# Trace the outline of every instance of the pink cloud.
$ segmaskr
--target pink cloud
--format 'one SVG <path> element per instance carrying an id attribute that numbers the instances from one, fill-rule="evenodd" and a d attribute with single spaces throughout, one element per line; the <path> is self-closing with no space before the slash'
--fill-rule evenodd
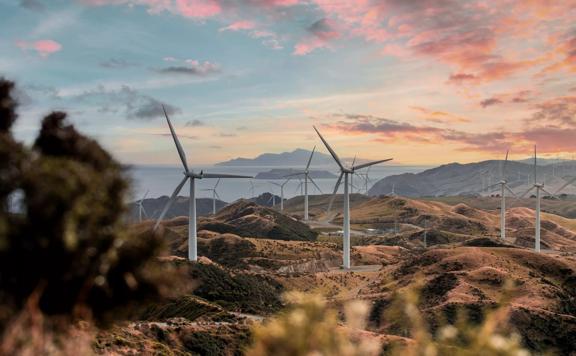
<path id="1" fill-rule="evenodd" d="M 176 0 L 177 8 L 180 14 L 186 17 L 197 18 L 205 18 L 212 17 L 221 13 L 222 8 L 219 2 L 215 0 Z"/>
<path id="2" fill-rule="evenodd" d="M 41 57 L 46 57 L 61 50 L 63 45 L 53 40 L 39 40 L 37 41 L 17 41 L 16 44 L 20 49 L 25 50 L 33 50 L 37 52 Z"/>
<path id="3" fill-rule="evenodd" d="M 219 31 L 232 31 L 247 30 L 254 29 L 256 26 L 254 22 L 245 20 L 241 20 L 243 21 L 238 21 L 233 23 L 228 26 L 219 29 Z"/>
<path id="4" fill-rule="evenodd" d="M 294 55 L 301 56 L 307 55 L 317 49 L 327 47 L 327 43 L 319 38 L 311 38 L 300 42 L 295 45 L 293 53 Z"/>

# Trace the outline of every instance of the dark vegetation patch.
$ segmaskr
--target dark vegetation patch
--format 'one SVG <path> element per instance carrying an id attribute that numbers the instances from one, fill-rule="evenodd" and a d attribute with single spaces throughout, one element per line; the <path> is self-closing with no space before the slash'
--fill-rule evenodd
<path id="1" fill-rule="evenodd" d="M 231 310 L 245 312 L 245 313 L 266 314 L 274 312 L 280 309 L 282 305 L 280 297 L 283 291 L 283 287 L 277 282 L 270 278 L 264 276 L 245 273 L 232 273 L 212 264 L 204 264 L 196 263 L 191 266 L 190 271 L 190 275 L 200 285 L 194 290 L 194 294 L 203 298 L 209 301 L 214 302 Z"/>
<path id="2" fill-rule="evenodd" d="M 427 282 L 424 286 L 421 291 L 421 296 L 423 304 L 427 306 L 437 305 L 442 303 L 447 300 L 447 294 L 458 285 L 459 281 L 456 275 L 452 273 L 445 273 L 437 276 Z"/>
<path id="3" fill-rule="evenodd" d="M 201 256 L 205 256 L 214 261 L 224 266 L 231 268 L 245 268 L 248 266 L 244 260 L 246 258 L 256 255 L 256 248 L 253 243 L 245 239 L 231 235 L 225 235 L 207 239 L 200 238 L 198 241 L 198 251 Z"/>

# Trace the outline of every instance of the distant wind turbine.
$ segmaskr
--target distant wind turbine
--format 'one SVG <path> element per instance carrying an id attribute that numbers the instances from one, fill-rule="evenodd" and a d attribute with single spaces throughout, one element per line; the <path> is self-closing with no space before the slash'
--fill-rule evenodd
<path id="1" fill-rule="evenodd" d="M 215 215 L 217 211 L 216 206 L 216 199 L 222 200 L 218 194 L 216 188 L 217 188 L 219 184 L 221 179 L 219 178 L 213 188 L 203 189 L 203 191 L 208 191 L 212 193 L 212 197 L 213 207 L 212 211 L 213 215 Z"/>
<path id="2" fill-rule="evenodd" d="M 500 168 L 501 180 L 497 183 L 491 186 L 490 188 L 497 186 L 500 186 L 501 207 L 500 212 L 500 228 L 501 232 L 500 236 L 503 241 L 506 237 L 506 191 L 510 192 L 513 196 L 517 196 L 511 189 L 508 184 L 506 177 L 506 168 L 508 160 L 509 152 L 508 150 L 506 153 L 505 159 L 503 163 Z"/>
<path id="3" fill-rule="evenodd" d="M 343 177 L 344 179 L 344 188 L 343 221 L 343 267 L 346 269 L 350 269 L 350 220 L 349 197 L 349 177 L 357 170 L 365 168 L 374 165 L 392 160 L 392 158 L 362 164 L 350 167 L 345 167 L 336 153 L 330 146 L 320 133 L 316 127 L 314 128 L 321 140 L 340 168 L 340 174 L 335 186 L 334 192 L 330 202 L 329 211 Z"/>
<path id="4" fill-rule="evenodd" d="M 222 174 L 210 174 L 200 171 L 200 173 L 196 173 L 188 168 L 186 156 L 165 109 L 163 105 L 163 110 L 172 136 L 180 158 L 184 168 L 184 177 L 175 189 L 166 205 L 162 211 L 154 227 L 156 229 L 174 202 L 185 183 L 190 180 L 189 214 L 188 248 L 188 259 L 191 261 L 197 261 L 197 232 L 195 188 L 195 183 L 196 179 L 215 178 L 253 178 L 249 176 Z"/>
<path id="5" fill-rule="evenodd" d="M 538 183 L 537 176 L 537 153 L 536 146 L 534 146 L 534 165 L 533 169 L 534 179 L 534 185 L 530 188 L 523 194 L 519 197 L 522 198 L 529 194 L 532 190 L 536 189 L 536 197 L 535 236 L 535 251 L 540 252 L 541 248 L 540 244 L 541 234 L 541 192 L 544 192 L 552 197 L 553 195 L 544 189 L 544 183 Z"/>
<path id="6" fill-rule="evenodd" d="M 145 217 L 148 217 L 148 215 L 143 205 L 144 200 L 145 200 L 149 192 L 149 190 L 147 190 L 141 200 L 137 201 L 136 203 L 138 207 L 139 221 L 140 222 L 142 222 L 142 219 L 143 213 Z"/>
<path id="7" fill-rule="evenodd" d="M 307 221 L 309 220 L 309 208 L 308 185 L 308 179 L 316 188 L 321 194 L 322 192 L 321 190 L 315 182 L 310 176 L 310 172 L 309 170 L 315 151 L 316 147 L 315 145 L 309 157 L 308 161 L 304 170 L 296 173 L 287 175 L 286 177 L 299 176 L 303 176 L 304 178 L 303 182 L 299 186 L 300 188 L 304 187 L 304 220 Z"/>
<path id="8" fill-rule="evenodd" d="M 270 182 L 270 183 L 279 187 L 280 189 L 280 211 L 283 211 L 284 209 L 284 187 L 290 180 L 291 179 L 287 179 L 282 183 Z"/>

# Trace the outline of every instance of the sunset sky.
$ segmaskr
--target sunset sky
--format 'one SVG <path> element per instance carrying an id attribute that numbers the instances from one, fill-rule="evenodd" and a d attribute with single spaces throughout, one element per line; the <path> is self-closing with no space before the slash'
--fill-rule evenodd
<path id="1" fill-rule="evenodd" d="M 160 110 L 163 103 L 168 108 L 191 163 L 205 164 L 241 156 L 251 157 L 264 152 L 281 152 L 320 144 L 311 126 L 316 125 L 341 155 L 376 159 L 394 157 L 396 164 L 430 164 L 500 159 L 509 147 L 514 158 L 525 158 L 536 143 L 542 155 L 571 157 L 576 151 L 576 0 L 500 0 L 496 1 L 418 0 L 49 0 L 0 0 L 0 76 L 17 81 L 21 117 L 15 129 L 16 136 L 30 143 L 37 131 L 43 115 L 54 109 L 68 111 L 71 121 L 82 131 L 99 140 L 122 162 L 141 164 L 175 164 L 179 161 Z"/>

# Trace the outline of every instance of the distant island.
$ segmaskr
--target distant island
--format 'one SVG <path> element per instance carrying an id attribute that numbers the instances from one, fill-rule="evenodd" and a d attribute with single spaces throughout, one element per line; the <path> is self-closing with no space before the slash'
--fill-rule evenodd
<path id="1" fill-rule="evenodd" d="M 255 177 L 255 179 L 267 179 L 272 180 L 281 179 L 285 179 L 286 176 L 292 174 L 302 172 L 302 170 L 290 168 L 279 168 L 277 169 L 272 169 L 268 171 L 258 173 Z M 328 171 L 324 170 L 309 170 L 309 176 L 313 179 L 326 179 L 336 179 L 337 177 L 336 175 Z M 297 176 L 292 178 L 299 178 Z"/>
<path id="2" fill-rule="evenodd" d="M 301 167 L 304 169 L 311 153 L 311 150 L 300 149 L 296 149 L 292 152 L 274 153 L 265 153 L 253 158 L 238 158 L 214 164 L 217 166 L 255 166 L 268 167 L 272 166 L 295 167 Z M 316 151 L 311 164 L 313 166 L 334 166 L 334 161 L 330 155 Z M 356 162 L 360 162 L 359 158 Z"/>

